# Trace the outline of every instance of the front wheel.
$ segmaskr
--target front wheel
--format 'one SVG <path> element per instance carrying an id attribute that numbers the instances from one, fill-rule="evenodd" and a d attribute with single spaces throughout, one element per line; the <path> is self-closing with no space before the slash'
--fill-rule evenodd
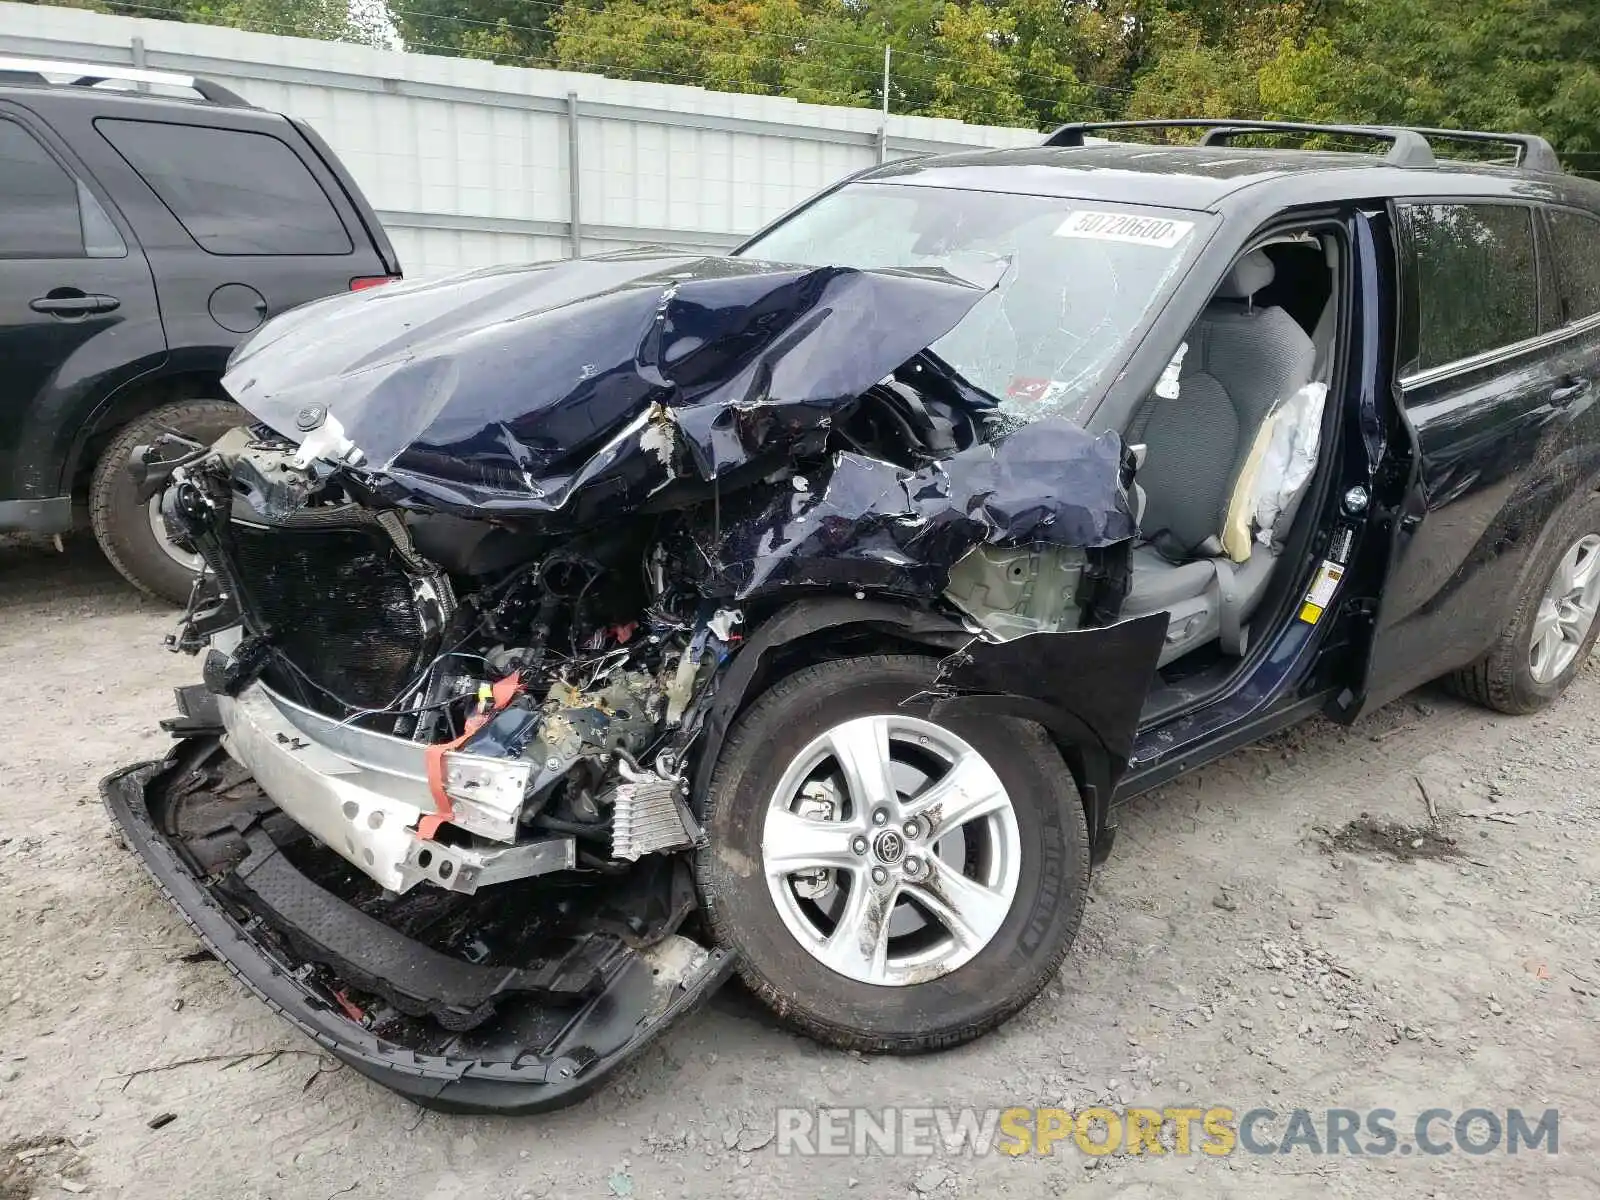
<path id="1" fill-rule="evenodd" d="M 743 979 L 781 1018 L 828 1044 L 868 1051 L 916 1051 L 960 1044 L 997 1026 L 1036 996 L 1058 969 L 1078 930 L 1089 878 L 1089 839 L 1082 803 L 1062 757 L 1038 726 L 1006 717 L 930 718 L 926 703 L 906 703 L 931 685 L 936 667 L 925 657 L 875 656 L 829 662 L 800 671 L 763 694 L 740 719 L 723 749 L 706 802 L 707 847 L 697 859 L 697 875 L 713 935 L 737 954 Z"/>

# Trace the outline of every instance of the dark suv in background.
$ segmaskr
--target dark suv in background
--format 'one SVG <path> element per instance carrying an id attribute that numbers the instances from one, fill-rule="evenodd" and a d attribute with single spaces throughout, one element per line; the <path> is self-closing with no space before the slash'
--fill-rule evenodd
<path id="1" fill-rule="evenodd" d="M 108 558 L 136 587 L 178 603 L 187 598 L 197 561 L 167 540 L 155 499 L 142 500 L 127 466 L 132 449 L 169 431 L 209 443 L 241 419 L 217 384 L 232 348 L 268 318 L 317 297 L 396 279 L 400 264 L 372 209 L 330 149 L 307 123 L 257 108 L 214 82 L 158 72 L 0 57 L 0 530 L 57 534 L 70 530 L 85 511 Z"/>

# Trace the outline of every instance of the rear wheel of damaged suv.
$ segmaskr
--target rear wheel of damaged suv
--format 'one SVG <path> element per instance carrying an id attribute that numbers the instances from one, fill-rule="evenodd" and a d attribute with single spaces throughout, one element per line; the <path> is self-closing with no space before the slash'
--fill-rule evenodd
<path id="1" fill-rule="evenodd" d="M 132 450 L 170 432 L 206 444 L 249 419 L 235 403 L 215 399 L 189 399 L 163 404 L 126 425 L 107 446 L 95 468 L 90 489 L 91 522 L 97 541 L 111 563 L 126 579 L 145 593 L 180 605 L 186 602 L 200 564 L 197 557 L 168 541 L 159 511 L 160 496 L 141 504 L 128 464 Z"/>
<path id="2" fill-rule="evenodd" d="M 914 656 L 876 656 L 827 662 L 795 673 L 762 695 L 739 720 L 724 747 L 706 802 L 707 845 L 697 860 L 697 875 L 713 936 L 736 953 L 745 983 L 784 1020 L 828 1044 L 866 1051 L 909 1052 L 955 1045 L 986 1033 L 1027 1004 L 1051 980 L 1077 934 L 1089 879 L 1089 839 L 1081 798 L 1060 754 L 1039 726 L 1008 717 L 929 718 L 926 704 L 905 703 L 933 683 L 934 662 Z"/>
<path id="3" fill-rule="evenodd" d="M 1445 678 L 1447 685 L 1459 695 L 1501 712 L 1519 715 L 1534 712 L 1556 700 L 1584 667 L 1600 634 L 1600 496 L 1590 495 L 1554 517 L 1524 575 L 1516 607 L 1490 651 L 1473 664 Z"/>

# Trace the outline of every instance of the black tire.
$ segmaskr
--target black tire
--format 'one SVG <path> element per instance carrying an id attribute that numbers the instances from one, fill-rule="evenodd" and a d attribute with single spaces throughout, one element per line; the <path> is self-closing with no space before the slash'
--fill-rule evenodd
<path id="1" fill-rule="evenodd" d="M 912 656 L 875 656 L 833 661 L 799 671 L 766 691 L 736 723 L 715 769 L 704 816 L 709 845 L 697 856 L 697 877 L 709 927 L 719 943 L 735 951 L 742 979 L 781 1019 L 826 1044 L 859 1051 L 907 1053 L 955 1046 L 992 1030 L 1031 1001 L 1057 972 L 1078 931 L 1091 872 L 1089 838 L 1081 797 L 1060 754 L 1040 727 L 1022 720 L 985 717 L 940 721 L 983 755 L 1008 789 L 1021 837 L 1021 865 L 1016 900 L 994 936 L 969 962 L 931 981 L 886 987 L 857 981 L 831 970 L 794 939 L 773 902 L 760 866 L 762 827 L 767 804 L 786 768 L 808 743 L 828 729 L 853 717 L 896 711 L 926 718 L 926 707 L 902 703 L 931 684 L 936 668 L 930 659 Z"/>
<path id="2" fill-rule="evenodd" d="M 1557 699 L 1586 664 L 1600 632 L 1600 621 L 1594 621 L 1571 664 L 1551 681 L 1541 682 L 1533 677 L 1530 656 L 1533 624 L 1541 601 L 1563 556 L 1585 535 L 1600 534 L 1600 495 L 1591 495 L 1554 517 L 1539 549 L 1525 571 L 1518 594 L 1516 608 L 1490 650 L 1476 662 L 1445 677 L 1446 687 L 1464 698 L 1503 713 L 1518 715 L 1536 712 Z"/>
<path id="3" fill-rule="evenodd" d="M 138 502 L 134 480 L 127 468 L 134 447 L 149 443 L 162 432 L 171 432 L 208 444 L 248 419 L 236 404 L 218 399 L 187 399 L 161 405 L 124 426 L 107 446 L 95 468 L 90 487 L 90 515 L 95 537 L 109 561 L 130 583 L 147 594 L 180 605 L 187 601 L 195 575 L 165 550 L 152 531 L 145 506 Z"/>

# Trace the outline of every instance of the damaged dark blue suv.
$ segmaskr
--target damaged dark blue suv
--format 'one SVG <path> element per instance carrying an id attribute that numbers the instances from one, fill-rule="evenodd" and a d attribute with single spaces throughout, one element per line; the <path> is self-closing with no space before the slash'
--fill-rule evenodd
<path id="1" fill-rule="evenodd" d="M 581 1096 L 734 970 L 784 1019 L 832 1045 L 890 1052 L 954 1045 L 995 1027 L 1040 992 L 1076 936 L 1092 863 L 1111 848 L 1115 803 L 1313 712 L 1344 721 L 1438 676 L 1501 712 L 1526 713 L 1557 698 L 1590 656 L 1600 598 L 1600 187 L 1564 176 L 1540 138 L 1399 129 L 1196 122 L 1200 145 L 1087 144 L 1091 126 L 1063 127 L 1040 148 L 917 159 L 845 180 L 720 260 L 645 253 L 486 272 L 326 300 L 273 320 L 235 353 L 223 386 L 260 422 L 209 445 L 157 444 L 134 454 L 141 495 L 160 495 L 171 538 L 207 563 L 173 643 L 204 655 L 204 682 L 182 690 L 172 755 L 106 781 L 112 816 L 209 947 L 288 1018 L 357 1069 L 426 1104 L 453 1109 L 540 1109 Z M 1513 157 L 1514 165 L 1435 159 L 1445 141 Z M 1286 137 L 1347 149 L 1283 149 Z"/>

